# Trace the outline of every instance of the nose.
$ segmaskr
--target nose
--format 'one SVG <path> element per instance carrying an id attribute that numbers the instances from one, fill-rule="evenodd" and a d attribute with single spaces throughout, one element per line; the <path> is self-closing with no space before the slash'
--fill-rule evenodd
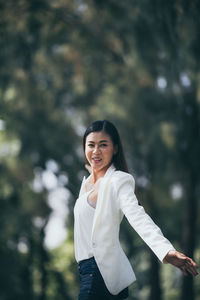
<path id="1" fill-rule="evenodd" d="M 93 151 L 94 153 L 98 153 L 99 151 L 99 147 L 97 146 L 96 145 Z"/>

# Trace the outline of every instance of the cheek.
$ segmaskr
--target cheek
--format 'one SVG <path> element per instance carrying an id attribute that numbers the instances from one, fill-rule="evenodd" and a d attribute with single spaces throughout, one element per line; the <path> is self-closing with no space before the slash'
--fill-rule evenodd
<path id="1" fill-rule="evenodd" d="M 114 153 L 113 154 L 113 149 L 112 148 L 110 149 L 106 149 L 105 154 L 110 157 L 112 157 Z"/>
<path id="2" fill-rule="evenodd" d="M 85 156 L 89 158 L 91 155 L 91 150 L 90 149 L 86 149 L 85 154 Z"/>

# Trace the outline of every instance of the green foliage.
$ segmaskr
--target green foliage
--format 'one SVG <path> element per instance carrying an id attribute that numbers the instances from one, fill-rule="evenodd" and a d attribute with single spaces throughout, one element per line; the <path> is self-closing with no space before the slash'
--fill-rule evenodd
<path id="1" fill-rule="evenodd" d="M 69 1 L 56 0 L 48 1 L 22 0 L 13 2 L 0 0 L 0 65 L 0 225 L 0 280 L 0 299 L 76 299 L 78 291 L 78 278 L 73 251 L 73 206 L 78 193 L 83 171 L 83 157 L 80 137 L 85 126 L 95 119 L 108 119 L 114 122 L 120 131 L 131 172 L 136 180 L 136 193 L 141 202 L 169 239 L 179 248 L 199 258 L 199 238 L 197 234 L 200 225 L 198 219 L 199 177 L 200 129 L 199 105 L 200 101 L 199 48 L 199 2 L 186 0 L 166 1 Z M 48 201 L 50 189 L 45 186 L 42 177 L 50 160 L 58 166 L 54 174 L 59 186 L 62 174 L 68 179 L 62 186 L 69 190 L 67 228 L 68 238 L 60 247 L 52 251 L 44 246 L 46 225 L 51 217 L 51 210 Z M 130 299 L 148 299 L 152 288 L 149 283 L 148 270 L 153 268 L 148 259 L 148 252 L 125 220 L 122 225 L 121 238 L 123 245 L 137 272 L 138 281 L 130 290 Z M 181 276 L 164 265 L 161 271 L 161 279 L 163 290 L 163 299 L 176 299 L 181 296 Z M 195 280 L 196 299 L 198 299 L 199 291 L 198 285 Z M 190 293 L 190 300 L 194 299 L 191 286 L 187 289 Z M 33 185 L 39 177 L 39 188 Z"/>

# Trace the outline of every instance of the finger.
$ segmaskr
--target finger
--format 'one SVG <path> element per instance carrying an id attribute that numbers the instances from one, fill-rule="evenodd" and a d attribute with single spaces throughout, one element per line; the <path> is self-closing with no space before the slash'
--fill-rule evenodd
<path id="1" fill-rule="evenodd" d="M 189 267 L 188 270 L 191 274 L 195 276 L 198 275 L 198 272 L 195 267 Z"/>
<path id="2" fill-rule="evenodd" d="M 188 260 L 187 260 L 185 264 L 187 268 L 193 272 L 193 275 L 198 275 L 198 271 L 196 270 L 200 267 L 191 259 L 190 259 Z"/>
<path id="3" fill-rule="evenodd" d="M 199 268 L 199 267 L 191 258 L 188 263 L 195 267 L 195 268 Z"/>
<path id="4" fill-rule="evenodd" d="M 185 275 L 183 276 L 187 276 L 188 275 L 186 271 L 184 266 L 178 268 L 182 271 L 182 273 Z"/>
<path id="5" fill-rule="evenodd" d="M 190 266 L 192 266 L 197 268 L 199 266 L 193 261 L 188 259 L 188 260 L 185 261 L 185 265 Z"/>
<path id="6" fill-rule="evenodd" d="M 198 275 L 197 268 L 195 262 L 193 265 L 193 262 L 189 260 L 188 260 L 180 267 L 184 268 L 184 270 L 191 274 L 195 276 Z"/>
<path id="7" fill-rule="evenodd" d="M 188 272 L 194 276 L 198 275 L 198 273 L 195 267 L 191 266 L 188 266 L 185 268 L 187 271 Z"/>

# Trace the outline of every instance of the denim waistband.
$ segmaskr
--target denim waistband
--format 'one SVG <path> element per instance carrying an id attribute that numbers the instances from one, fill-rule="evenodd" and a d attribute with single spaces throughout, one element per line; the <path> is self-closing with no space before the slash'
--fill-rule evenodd
<path id="1" fill-rule="evenodd" d="M 93 255 L 93 257 L 79 261 L 78 264 L 80 266 L 85 263 L 87 262 L 94 261 L 96 264 L 94 257 Z"/>

